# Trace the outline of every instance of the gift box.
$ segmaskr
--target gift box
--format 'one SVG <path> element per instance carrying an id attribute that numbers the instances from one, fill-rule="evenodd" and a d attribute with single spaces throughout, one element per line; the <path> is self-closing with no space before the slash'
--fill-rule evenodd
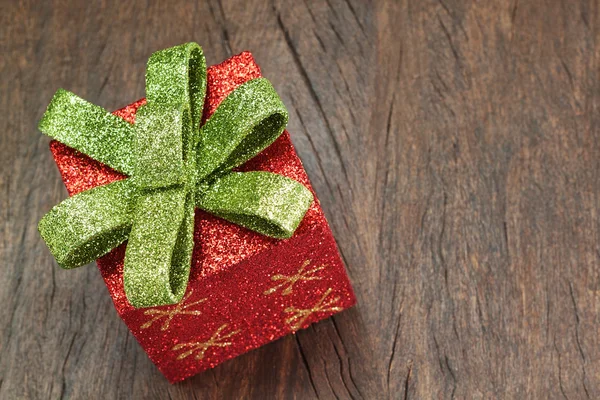
<path id="1" fill-rule="evenodd" d="M 177 304 L 136 309 L 129 302 L 124 289 L 123 269 L 127 241 L 96 261 L 118 313 L 150 358 L 171 383 L 177 382 L 330 316 L 354 305 L 356 301 L 331 231 L 316 196 L 292 237 L 283 240 L 266 236 L 215 216 L 199 209 L 195 211 L 193 252 L 190 275 L 185 294 Z M 70 196 L 126 178 L 127 176 L 53 139 L 50 148 Z M 242 84 L 262 76 L 250 52 L 244 52 L 208 69 L 206 73 L 207 86 L 202 122 L 206 121 L 226 97 Z M 313 191 L 303 166 L 294 149 L 288 132 L 284 131 L 273 143 L 256 156 L 234 170 L 239 171 L 268 171 L 293 179 Z M 143 99 L 112 113 L 132 124 L 136 121 L 136 111 L 147 102 Z"/>

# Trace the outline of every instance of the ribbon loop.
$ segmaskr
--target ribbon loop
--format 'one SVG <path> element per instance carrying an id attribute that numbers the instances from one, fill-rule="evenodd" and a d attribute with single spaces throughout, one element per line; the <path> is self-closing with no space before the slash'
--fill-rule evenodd
<path id="1" fill-rule="evenodd" d="M 63 201 L 43 217 L 39 224 L 39 230 L 47 245 L 61 267 L 67 269 L 74 268 L 91 262 L 104 255 L 127 239 L 131 226 L 130 214 L 136 194 L 136 190 L 130 179 L 118 181 L 91 189 L 78 194 Z"/>
<path id="2" fill-rule="evenodd" d="M 204 191 L 198 202 L 199 207 L 211 213 L 229 221 L 241 225 L 268 236 L 282 239 L 291 237 L 304 216 L 313 199 L 312 193 L 300 183 L 281 175 L 260 171 L 262 172 L 235 172 L 227 174 L 219 178 Z"/>
<path id="3" fill-rule="evenodd" d="M 200 123 L 206 90 L 206 61 L 201 47 L 197 44 L 192 42 L 173 47 L 153 53 L 147 62 L 146 83 L 146 99 L 151 103 L 174 106 L 181 105 L 188 105 L 192 116 L 192 124 L 197 128 Z"/>
<path id="4" fill-rule="evenodd" d="M 130 303 L 136 307 L 146 307 L 158 304 L 172 304 L 178 302 L 184 294 L 191 264 L 191 250 L 188 257 L 181 257 L 181 247 L 188 248 L 193 234 L 193 227 L 189 231 L 185 211 L 185 202 L 186 194 L 182 187 L 155 191 L 139 198 L 136 204 L 133 214 L 133 226 L 131 230 L 125 256 L 124 275 L 124 282 L 125 292 Z M 183 229 L 185 238 L 179 236 Z"/>
<path id="5" fill-rule="evenodd" d="M 133 163 L 131 157 L 131 153 L 133 146 L 134 131 L 133 126 L 122 119 L 108 112 L 102 108 L 86 101 L 66 90 L 59 89 L 53 97 L 47 109 L 38 126 L 39 130 L 54 139 L 87 155 L 96 160 L 101 162 L 118 171 L 129 175 L 133 174 Z"/>
<path id="6" fill-rule="evenodd" d="M 281 135 L 288 121 L 288 113 L 283 103 L 268 80 L 261 78 L 257 78 L 244 83 L 231 93 L 219 106 L 201 129 L 200 144 L 198 148 L 197 157 L 198 181 L 207 178 L 211 173 L 226 171 L 242 164 L 262 151 Z"/>

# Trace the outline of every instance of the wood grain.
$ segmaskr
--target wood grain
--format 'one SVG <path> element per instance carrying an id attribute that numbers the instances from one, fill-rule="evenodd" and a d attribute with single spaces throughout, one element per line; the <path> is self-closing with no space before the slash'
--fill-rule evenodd
<path id="1" fill-rule="evenodd" d="M 600 1 L 552 1 L 386 0 L 372 4 L 360 0 L 184 1 L 2 1 L 0 17 L 0 189 L 0 399 L 132 399 L 311 398 L 334 399 L 494 399 L 600 398 L 600 174 L 600 45 Z M 169 385 L 142 351 L 115 312 L 97 269 L 93 265 L 70 271 L 59 270 L 36 231 L 37 220 L 66 195 L 44 138 L 35 127 L 55 89 L 62 86 L 107 109 L 115 109 L 143 96 L 145 62 L 152 51 L 192 40 L 202 43 L 211 65 L 243 50 L 250 49 L 290 110 L 290 132 L 331 224 L 357 294 L 359 306 L 177 385 Z"/>

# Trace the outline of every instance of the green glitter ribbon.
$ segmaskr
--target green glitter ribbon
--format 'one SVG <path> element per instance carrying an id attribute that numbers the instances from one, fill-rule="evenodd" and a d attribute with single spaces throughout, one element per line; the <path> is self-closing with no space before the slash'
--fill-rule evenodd
<path id="1" fill-rule="evenodd" d="M 267 172 L 231 172 L 235 168 L 258 154 L 280 136 L 287 124 L 288 112 L 271 84 L 264 78 L 253 79 L 238 87 L 220 105 L 204 125 L 200 127 L 206 89 L 206 63 L 201 47 L 194 42 L 155 52 L 147 63 L 146 82 L 147 104 L 139 108 L 133 125 L 65 90 L 58 90 L 39 124 L 39 129 L 45 134 L 125 174 L 128 178 L 82 192 L 61 202 L 42 218 L 38 229 L 60 266 L 69 269 L 86 264 L 104 255 L 128 239 L 124 264 L 124 285 L 127 298 L 134 307 L 147 307 L 178 303 L 184 295 L 189 277 L 193 247 L 194 217 L 195 207 L 265 235 L 281 239 L 291 237 L 313 201 L 312 193 L 300 183 L 280 175 Z"/>

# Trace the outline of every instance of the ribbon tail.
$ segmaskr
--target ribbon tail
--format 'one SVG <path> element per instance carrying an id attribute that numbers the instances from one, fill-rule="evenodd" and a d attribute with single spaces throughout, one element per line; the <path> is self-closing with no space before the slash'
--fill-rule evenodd
<path id="1" fill-rule="evenodd" d="M 313 195 L 308 189 L 298 182 L 284 176 L 267 172 L 233 172 L 216 179 L 208 188 L 201 190 L 196 197 L 198 207 L 224 219 L 265 235 L 281 239 L 291 237 L 303 218 L 313 200 Z"/>
<path id="2" fill-rule="evenodd" d="M 186 195 L 184 188 L 180 186 L 151 192 L 139 198 L 133 213 L 133 224 L 126 251 L 124 266 L 124 287 L 129 302 L 136 308 L 178 303 L 184 295 L 189 277 L 193 244 L 194 211 L 193 194 Z"/>
<path id="3" fill-rule="evenodd" d="M 59 89 L 55 94 L 39 124 L 39 129 L 46 135 L 95 159 L 124 174 L 131 175 L 133 171 L 133 164 L 132 155 L 134 134 L 132 125 L 100 107 L 86 101 L 66 90 Z"/>
<path id="4" fill-rule="evenodd" d="M 42 218 L 38 226 L 39 231 L 60 266 L 66 269 L 75 268 L 93 261 L 104 255 L 127 239 L 131 227 L 130 216 L 131 207 L 136 191 L 130 180 L 126 179 L 85 191 L 67 199 L 56 206 Z"/>

